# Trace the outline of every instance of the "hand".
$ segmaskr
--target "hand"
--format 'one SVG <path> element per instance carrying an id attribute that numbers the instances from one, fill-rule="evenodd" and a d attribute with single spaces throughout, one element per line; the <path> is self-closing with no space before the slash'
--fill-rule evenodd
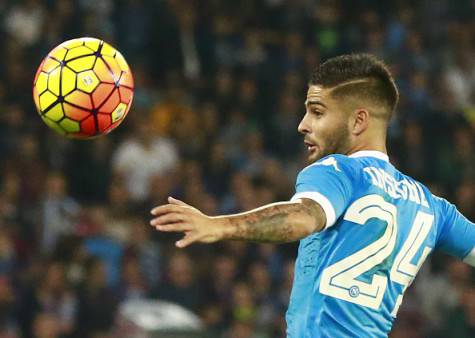
<path id="1" fill-rule="evenodd" d="M 183 248 L 195 242 L 208 243 L 212 243 L 223 239 L 226 227 L 224 218 L 211 217 L 204 214 L 197 209 L 179 200 L 169 197 L 168 200 L 169 204 L 156 207 L 151 210 L 151 214 L 155 216 L 149 223 L 158 230 L 166 232 L 184 232 L 184 237 L 175 243 L 178 248 Z"/>

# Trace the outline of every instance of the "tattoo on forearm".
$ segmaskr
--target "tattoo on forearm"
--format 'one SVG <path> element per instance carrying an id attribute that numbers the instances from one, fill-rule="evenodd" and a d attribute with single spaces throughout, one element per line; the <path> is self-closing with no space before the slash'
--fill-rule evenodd
<path id="1" fill-rule="evenodd" d="M 242 240 L 249 240 L 259 242 L 286 242 L 300 239 L 308 235 L 309 229 L 320 230 L 322 222 L 324 222 L 322 209 L 314 201 L 305 201 L 301 203 L 285 204 L 275 204 L 253 212 L 246 213 L 229 218 L 230 223 L 235 229 L 234 234 L 231 239 Z M 304 219 L 308 223 L 303 226 L 298 226 Z"/>

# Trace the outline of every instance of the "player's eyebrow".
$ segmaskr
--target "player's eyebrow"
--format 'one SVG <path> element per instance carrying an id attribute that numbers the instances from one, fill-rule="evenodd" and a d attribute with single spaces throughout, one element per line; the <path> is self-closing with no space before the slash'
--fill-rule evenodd
<path id="1" fill-rule="evenodd" d="M 323 107 L 323 108 L 327 108 L 327 106 L 322 102 L 316 99 L 309 99 L 305 101 L 305 106 L 314 105 L 319 105 Z"/>

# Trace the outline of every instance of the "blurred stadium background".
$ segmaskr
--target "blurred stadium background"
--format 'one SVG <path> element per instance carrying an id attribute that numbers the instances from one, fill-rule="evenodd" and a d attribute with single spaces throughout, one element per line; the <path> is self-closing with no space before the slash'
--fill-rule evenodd
<path id="1" fill-rule="evenodd" d="M 303 113 L 307 79 L 314 66 L 324 59 L 342 53 L 365 51 L 378 55 L 389 63 L 401 90 L 401 103 L 390 130 L 390 159 L 399 168 L 429 186 L 436 193 L 451 200 L 470 219 L 475 222 L 475 0 L 430 0 L 408 1 L 245 0 L 237 1 L 199 0 L 80 0 L 76 1 L 0 0 L 0 291 L 0 337 L 76 338 L 150 337 L 136 328 L 121 313 L 127 303 L 147 300 L 172 302 L 197 313 L 203 325 L 202 337 L 231 338 L 284 338 L 284 314 L 289 296 L 296 245 L 271 245 L 230 242 L 209 246 L 196 245 L 182 252 L 172 247 L 176 236 L 154 233 L 148 225 L 150 207 L 166 202 L 167 195 L 174 195 L 210 214 L 237 212 L 292 196 L 295 174 L 304 164 L 304 146 L 295 129 Z M 134 72 L 136 84 L 135 102 L 124 124 L 110 135 L 88 142 L 72 141 L 56 135 L 36 116 L 30 92 L 36 67 L 49 50 L 64 40 L 82 36 L 99 37 L 120 49 Z M 434 253 L 406 295 L 392 333 L 392 338 L 475 337 L 475 281 L 473 269 L 447 256 Z M 142 328 L 153 327 L 153 316 L 145 313 Z M 168 333 L 156 333 L 155 337 L 182 337 Z"/>

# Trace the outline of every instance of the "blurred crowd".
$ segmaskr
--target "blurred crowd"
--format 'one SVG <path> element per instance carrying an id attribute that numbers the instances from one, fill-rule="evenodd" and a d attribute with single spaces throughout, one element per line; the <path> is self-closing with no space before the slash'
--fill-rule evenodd
<path id="1" fill-rule="evenodd" d="M 305 164 L 305 148 L 296 128 L 303 114 L 307 82 L 314 67 L 322 60 L 343 53 L 369 51 L 388 62 L 401 91 L 401 102 L 390 128 L 389 155 L 393 164 L 454 203 L 473 222 L 475 216 L 475 1 L 425 0 L 412 1 L 246 0 L 236 1 L 202 0 L 0 0 L 0 245 L 0 338 L 105 338 L 118 337 L 114 330 L 118 308 L 127 300 L 141 298 L 160 299 L 178 303 L 199 315 L 207 329 L 207 337 L 230 338 L 277 338 L 285 336 L 285 312 L 291 286 L 296 244 L 276 245 L 229 242 L 178 250 L 173 245 L 178 235 L 157 233 L 148 225 L 150 207 L 165 203 L 167 196 L 175 196 L 211 215 L 241 211 L 292 197 L 296 174 Z M 30 89 L 36 68 L 49 50 L 62 41 L 81 36 L 100 37 L 120 50 L 133 70 L 136 88 L 133 106 L 125 122 L 110 135 L 90 141 L 72 141 L 57 135 L 45 126 L 34 110 Z M 475 337 L 475 281 L 473 268 L 435 251 L 407 292 L 392 333 L 392 338 Z"/>

